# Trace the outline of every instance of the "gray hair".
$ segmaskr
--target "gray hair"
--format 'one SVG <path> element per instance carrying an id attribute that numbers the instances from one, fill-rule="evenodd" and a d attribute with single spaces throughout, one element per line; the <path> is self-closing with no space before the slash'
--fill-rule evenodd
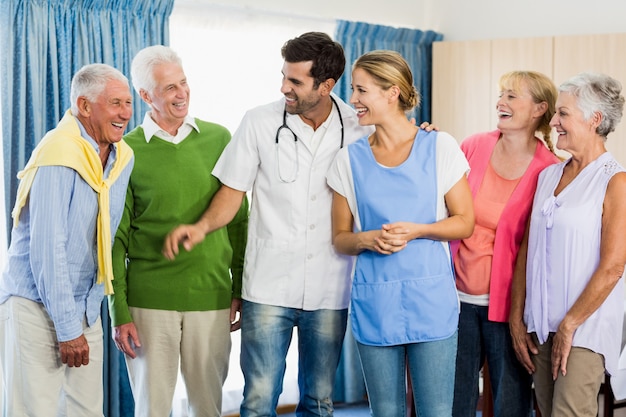
<path id="1" fill-rule="evenodd" d="M 573 77 L 565 82 L 559 87 L 559 91 L 572 94 L 576 98 L 579 109 L 582 111 L 585 120 L 589 120 L 598 111 L 602 116 L 602 120 L 596 131 L 597 134 L 605 138 L 610 132 L 614 131 L 622 117 L 625 98 L 621 94 L 622 88 L 621 83 L 615 79 L 607 75 L 598 73 L 584 72 Z"/>
<path id="2" fill-rule="evenodd" d="M 155 45 L 145 48 L 138 52 L 134 58 L 131 65 L 131 79 L 135 90 L 139 95 L 141 89 L 151 93 L 157 85 L 153 75 L 155 67 L 161 64 L 168 63 L 173 63 L 182 67 L 182 61 L 175 51 L 166 46 L 160 45 Z"/>
<path id="3" fill-rule="evenodd" d="M 72 114 L 76 116 L 79 114 L 79 111 L 77 102 L 79 97 L 85 97 L 88 101 L 93 102 L 97 101 L 99 97 L 104 91 L 108 82 L 112 80 L 118 80 L 125 83 L 128 87 L 129 83 L 127 77 L 123 75 L 120 71 L 106 64 L 97 63 L 83 66 L 72 78 L 70 91 L 71 109 Z"/>

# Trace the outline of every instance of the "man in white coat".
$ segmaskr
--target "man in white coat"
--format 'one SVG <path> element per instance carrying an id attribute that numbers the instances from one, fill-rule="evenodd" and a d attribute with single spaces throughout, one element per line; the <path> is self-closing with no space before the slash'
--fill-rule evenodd
<path id="1" fill-rule="evenodd" d="M 344 48 L 325 34 L 311 31 L 286 42 L 282 49 L 283 60 L 282 100 L 249 110 L 212 172 L 223 184 L 204 214 L 195 224 L 178 226 L 165 240 L 164 255 L 174 259 L 181 243 L 188 251 L 209 233 L 227 224 L 236 213 L 247 191 L 253 191 L 243 281 L 241 323 L 242 336 L 241 365 L 245 380 L 244 397 L 240 412 L 242 417 L 274 415 L 282 387 L 286 356 L 294 327 L 298 328 L 299 352 L 299 382 L 300 400 L 295 413 L 299 416 L 328 416 L 333 414 L 332 392 L 346 327 L 352 258 L 335 253 L 331 239 L 331 216 L 332 192 L 326 183 L 326 174 L 339 149 L 370 133 L 372 129 L 359 126 L 356 111 L 331 93 L 345 67 Z"/>

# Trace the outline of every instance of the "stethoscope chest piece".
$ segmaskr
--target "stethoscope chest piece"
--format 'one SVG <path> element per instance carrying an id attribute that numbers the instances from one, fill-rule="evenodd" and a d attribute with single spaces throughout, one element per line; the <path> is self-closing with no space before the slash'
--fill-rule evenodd
<path id="1" fill-rule="evenodd" d="M 287 112 L 285 108 L 283 115 L 282 125 L 278 127 L 275 137 L 276 161 L 276 167 L 278 179 L 284 183 L 293 183 L 297 178 L 299 170 L 299 166 L 298 137 L 287 124 Z M 293 167 L 289 175 L 284 176 L 281 167 L 280 159 L 281 148 L 280 143 L 289 137 L 290 135 L 293 140 L 293 146 L 295 154 L 295 159 Z M 332 102 L 336 108 L 341 126 L 341 135 L 340 148 L 343 148 L 344 142 L 344 126 L 342 116 L 338 104 L 335 99 L 331 96 Z"/>

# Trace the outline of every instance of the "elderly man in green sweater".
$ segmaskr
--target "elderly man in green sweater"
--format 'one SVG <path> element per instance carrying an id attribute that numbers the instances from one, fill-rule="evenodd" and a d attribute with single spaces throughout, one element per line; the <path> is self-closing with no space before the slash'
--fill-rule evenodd
<path id="1" fill-rule="evenodd" d="M 227 128 L 187 116 L 190 92 L 179 56 L 166 46 L 151 46 L 140 51 L 133 60 L 131 68 L 132 85 L 151 109 L 145 116 L 143 123 L 124 137 L 135 153 L 135 166 L 130 178 L 124 214 L 113 246 L 114 278 L 113 285 L 115 293 L 108 297 L 116 345 L 125 355 L 135 402 L 135 416 L 169 417 L 179 366 L 186 385 L 191 417 L 215 417 L 221 414 L 222 385 L 227 375 L 230 349 L 230 332 L 239 328 L 238 318 L 241 302 L 241 280 L 246 239 L 248 206 L 245 200 L 235 219 L 227 226 L 212 234 L 193 250 L 169 261 L 160 253 L 165 237 L 177 224 L 196 221 L 222 184 L 210 173 L 230 138 Z"/>

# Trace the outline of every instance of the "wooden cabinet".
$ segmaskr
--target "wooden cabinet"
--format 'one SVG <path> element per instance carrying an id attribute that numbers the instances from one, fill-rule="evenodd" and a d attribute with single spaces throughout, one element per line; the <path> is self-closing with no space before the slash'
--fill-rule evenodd
<path id="1" fill-rule="evenodd" d="M 552 67 L 553 45 L 552 38 L 534 38 L 532 39 L 497 40 L 491 41 L 492 56 L 490 69 L 492 76 L 490 96 L 491 98 L 490 106 L 488 110 L 490 115 L 490 124 L 487 130 L 492 130 L 496 128 L 497 122 L 496 104 L 499 94 L 499 90 L 498 83 L 501 76 L 509 71 L 520 70 L 538 71 L 552 78 Z"/>
<path id="2" fill-rule="evenodd" d="M 564 36 L 554 38 L 554 79 L 558 84 L 578 73 L 585 71 L 591 71 L 605 73 L 617 79 L 622 83 L 622 87 L 626 89 L 626 34 L 610 34 L 606 35 Z M 626 167 L 626 118 L 624 116 L 614 132 L 608 135 L 606 147 L 622 165 Z M 626 96 L 626 92 L 622 90 L 622 94 Z"/>
<path id="3" fill-rule="evenodd" d="M 520 69 L 540 71 L 551 77 L 552 73 L 553 38 L 535 38 L 535 39 L 440 42 L 433 43 L 433 57 L 432 120 L 439 128 L 452 134 L 459 142 L 470 134 L 495 129 L 497 120 L 495 108 L 499 93 L 498 82 L 501 75 L 508 71 Z"/>
<path id="4" fill-rule="evenodd" d="M 491 90 L 491 76 L 490 72 L 491 52 L 491 41 L 474 41 L 472 42 L 437 42 L 433 44 L 432 99 L 432 123 L 436 124 L 440 129 L 453 135 L 459 141 L 470 133 L 484 130 L 490 123 L 490 115 L 489 111 Z"/>
<path id="5" fill-rule="evenodd" d="M 433 48 L 432 122 L 442 130 L 451 133 L 459 142 L 471 134 L 495 129 L 497 121 L 495 107 L 498 96 L 498 80 L 503 73 L 512 70 L 533 70 L 541 72 L 552 78 L 557 85 L 576 74 L 585 71 L 603 72 L 617 79 L 626 87 L 626 34 L 608 34 L 604 35 L 589 35 L 471 41 L 435 42 Z M 608 136 L 607 147 L 622 165 L 626 166 L 626 120 L 622 119 L 616 131 Z"/>

